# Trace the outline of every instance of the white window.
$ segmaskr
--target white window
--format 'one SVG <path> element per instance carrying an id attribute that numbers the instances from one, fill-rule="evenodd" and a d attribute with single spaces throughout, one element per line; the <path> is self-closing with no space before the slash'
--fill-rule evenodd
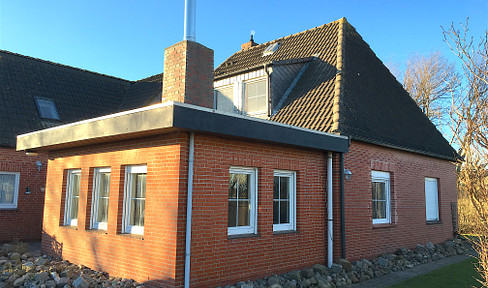
<path id="1" fill-rule="evenodd" d="M 438 221 L 439 219 L 438 193 L 438 184 L 437 179 L 433 178 L 425 178 L 425 190 L 426 212 L 426 220 L 429 221 Z"/>
<path id="2" fill-rule="evenodd" d="M 57 109 L 53 100 L 45 98 L 40 98 L 36 97 L 35 99 L 38 111 L 39 114 L 41 118 L 59 120 L 59 115 Z"/>
<path id="3" fill-rule="evenodd" d="M 18 193 L 19 187 L 19 181 L 20 173 L 16 172 L 0 172 L 0 209 L 12 209 L 17 208 Z"/>
<path id="4" fill-rule="evenodd" d="M 215 95 L 216 99 L 215 100 L 216 106 L 215 108 L 220 111 L 227 112 L 235 112 L 234 109 L 234 92 L 233 85 L 229 86 L 221 87 L 215 89 Z"/>
<path id="5" fill-rule="evenodd" d="M 110 187 L 110 180 L 111 168 L 96 168 L 94 172 L 93 187 L 92 203 L 91 220 L 91 229 L 100 229 L 107 230 L 108 214 L 109 195 Z"/>
<path id="6" fill-rule="evenodd" d="M 65 204 L 65 216 L 64 225 L 73 226 L 77 226 L 78 222 L 79 200 L 80 192 L 81 170 L 77 169 L 75 170 L 68 170 L 67 179 L 66 197 Z"/>
<path id="7" fill-rule="evenodd" d="M 145 198 L 146 194 L 146 184 L 147 166 L 145 165 L 126 166 L 124 202 L 124 213 L 123 217 L 124 223 L 123 233 L 141 234 L 145 233 L 144 232 Z"/>
<path id="8" fill-rule="evenodd" d="M 274 171 L 273 190 L 273 231 L 295 230 L 295 204 L 296 186 L 295 173 L 290 171 Z"/>
<path id="9" fill-rule="evenodd" d="M 253 168 L 234 167 L 230 168 L 229 183 L 228 212 L 228 235 L 245 234 L 252 234 L 257 232 L 257 180 L 257 169 Z"/>
<path id="10" fill-rule="evenodd" d="M 372 204 L 373 224 L 390 223 L 391 216 L 390 193 L 390 175 L 388 172 L 372 171 Z"/>
<path id="11" fill-rule="evenodd" d="M 267 113 L 267 89 L 266 78 L 261 78 L 256 80 L 249 80 L 244 83 L 244 109 L 243 109 L 246 114 L 251 115 L 263 114 Z"/>

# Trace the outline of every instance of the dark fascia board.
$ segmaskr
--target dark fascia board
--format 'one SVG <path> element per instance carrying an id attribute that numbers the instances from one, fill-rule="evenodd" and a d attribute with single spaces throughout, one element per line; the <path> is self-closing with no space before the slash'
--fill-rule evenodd
<path id="1" fill-rule="evenodd" d="M 169 132 L 177 130 L 183 130 L 216 134 L 290 145 L 335 152 L 347 153 L 349 145 L 348 137 L 310 130 L 261 119 L 221 112 L 206 108 L 177 102 L 168 102 L 151 106 L 64 125 L 35 132 L 19 135 L 17 141 L 17 150 L 33 150 L 46 151 L 112 141 L 135 138 Z"/>
<path id="2" fill-rule="evenodd" d="M 349 145 L 349 142 L 347 137 L 317 131 L 260 119 L 237 115 L 219 112 L 204 108 L 196 109 L 188 105 L 178 103 L 179 105 L 174 105 L 174 116 L 173 123 L 174 127 L 196 131 L 239 137 L 277 143 L 323 150 L 336 152 L 347 153 Z"/>

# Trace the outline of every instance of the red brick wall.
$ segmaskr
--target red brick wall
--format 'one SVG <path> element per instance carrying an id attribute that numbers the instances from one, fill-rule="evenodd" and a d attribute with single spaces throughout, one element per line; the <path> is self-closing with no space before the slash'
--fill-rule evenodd
<path id="1" fill-rule="evenodd" d="M 345 181 L 346 225 L 346 244 L 347 258 L 351 260 L 376 256 L 383 253 L 392 252 L 399 247 L 411 248 L 427 242 L 439 243 L 453 237 L 453 230 L 450 203 L 457 201 L 455 166 L 448 161 L 359 142 L 353 141 L 348 154 L 345 155 L 345 168 L 349 169 L 353 174 L 350 181 Z M 390 172 L 392 208 L 392 225 L 372 225 L 371 180 L 371 170 L 376 170 Z M 425 177 L 438 178 L 439 194 L 440 224 L 427 224 L 425 216 L 425 200 L 424 181 Z"/>
<path id="2" fill-rule="evenodd" d="M 52 255 L 58 255 L 74 263 L 82 264 L 95 269 L 105 271 L 112 274 L 135 279 L 140 282 L 157 280 L 159 284 L 168 287 L 179 287 L 183 284 L 184 242 L 185 214 L 188 143 L 188 134 L 178 133 L 130 141 L 122 141 L 67 150 L 54 151 L 50 153 L 46 191 L 44 226 L 42 241 L 42 250 Z M 143 237 L 121 234 L 122 221 L 125 166 L 136 164 L 147 164 L 146 200 L 145 209 L 145 229 Z M 107 231 L 90 230 L 89 224 L 92 183 L 93 167 L 111 167 L 109 210 Z M 64 203 L 63 199 L 66 192 L 66 173 L 68 169 L 82 169 L 78 226 L 72 227 L 60 226 L 63 217 Z"/>
<path id="3" fill-rule="evenodd" d="M 47 157 L 44 153 L 37 156 L 28 156 L 23 152 L 18 152 L 14 149 L 0 148 L 0 171 L 7 172 L 20 172 L 18 201 L 17 209 L 0 209 L 0 242 L 7 242 L 15 239 L 26 240 L 39 240 L 41 237 L 41 229 L 44 198 L 44 193 Z M 36 161 L 42 162 L 41 172 L 37 170 Z M 25 194 L 27 186 L 30 190 L 31 194 Z"/>
<path id="4" fill-rule="evenodd" d="M 192 252 L 191 271 L 192 287 L 203 287 L 234 282 L 244 279 L 253 278 L 312 265 L 316 263 L 322 263 L 326 260 L 325 213 L 325 161 L 326 153 L 239 140 L 235 140 L 196 134 L 195 139 L 195 167 L 192 236 Z M 258 167 L 258 213 L 257 236 L 238 239 L 229 239 L 227 234 L 229 170 L 230 166 Z M 297 181 L 297 233 L 273 235 L 273 172 L 276 169 L 296 171 Z"/>

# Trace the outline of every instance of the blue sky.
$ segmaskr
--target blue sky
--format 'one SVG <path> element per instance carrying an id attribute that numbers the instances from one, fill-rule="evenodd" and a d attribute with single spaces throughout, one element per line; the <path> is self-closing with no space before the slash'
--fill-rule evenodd
<path id="1" fill-rule="evenodd" d="M 162 72 L 164 48 L 181 41 L 183 36 L 184 0 L 141 0 L 137 1 L 109 0 L 85 0 L 81 1 L 51 0 L 0 0 L 0 49 L 131 80 L 137 80 Z M 281 1 L 271 0 L 265 1 L 197 0 L 197 41 L 215 51 L 216 66 L 239 49 L 241 44 L 249 40 L 251 30 L 255 31 L 255 41 L 261 43 L 328 23 L 344 17 L 353 25 L 375 52 L 385 62 L 396 61 L 403 64 L 407 57 L 416 53 L 426 53 L 439 50 L 454 59 L 443 40 L 441 26 L 448 28 L 452 22 L 459 24 L 469 18 L 472 35 L 479 36 L 488 28 L 488 0 L 473 0 L 453 1 L 449 0 L 397 1 L 393 0 L 329 1 L 323 0 Z"/>

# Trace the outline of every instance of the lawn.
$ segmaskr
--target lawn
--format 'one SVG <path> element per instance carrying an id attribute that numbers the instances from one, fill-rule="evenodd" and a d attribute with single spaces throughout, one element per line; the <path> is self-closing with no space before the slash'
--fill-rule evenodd
<path id="1" fill-rule="evenodd" d="M 424 275 L 419 276 L 389 287 L 392 288 L 423 288 L 421 287 L 431 288 L 440 287 L 444 288 L 455 287 L 481 287 L 481 284 L 474 278 L 478 276 L 473 265 L 476 261 L 476 259 L 467 259 L 467 260 L 438 269 Z"/>

